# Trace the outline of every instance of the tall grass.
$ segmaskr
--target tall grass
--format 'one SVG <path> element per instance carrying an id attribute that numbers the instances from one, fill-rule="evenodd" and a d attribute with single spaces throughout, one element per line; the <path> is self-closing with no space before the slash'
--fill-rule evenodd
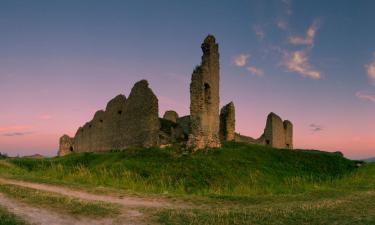
<path id="1" fill-rule="evenodd" d="M 135 148 L 120 152 L 100 153 L 82 153 L 48 159 L 32 159 L 28 158 L 12 159 L 0 164 L 0 172 L 15 176 L 31 178 L 52 182 L 93 186 L 101 186 L 118 188 L 137 192 L 160 193 L 241 196 L 275 193 L 297 193 L 316 189 L 335 182 L 338 178 L 342 178 L 356 170 L 355 163 L 336 154 L 331 153 L 273 149 L 262 146 L 228 142 L 219 149 L 211 149 L 193 154 L 184 154 L 174 147 L 165 149 L 153 148 L 146 149 L 140 148 Z"/>
<path id="2" fill-rule="evenodd" d="M 12 214 L 5 209 L 0 207 L 0 225 L 27 225 L 27 223 L 23 220 L 22 219 L 17 217 L 13 214 Z"/>

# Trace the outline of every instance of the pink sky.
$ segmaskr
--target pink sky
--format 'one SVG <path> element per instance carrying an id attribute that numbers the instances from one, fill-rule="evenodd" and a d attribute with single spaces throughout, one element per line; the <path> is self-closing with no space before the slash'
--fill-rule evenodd
<path id="1" fill-rule="evenodd" d="M 206 0 L 176 1 L 114 1 L 93 1 L 89 4 L 79 1 L 39 1 L 0 1 L 0 121 L 0 151 L 13 155 L 29 155 L 37 153 L 51 156 L 56 155 L 60 135 L 66 134 L 74 135 L 77 128 L 91 119 L 97 110 L 105 108 L 107 102 L 120 93 L 127 95 L 136 80 L 147 79 L 159 100 L 159 113 L 161 117 L 165 110 L 176 110 L 181 116 L 189 114 L 189 84 L 192 71 L 200 61 L 201 53 L 200 44 L 207 34 L 214 34 L 220 49 L 221 87 L 221 106 L 233 100 L 236 108 L 237 132 L 254 137 L 259 137 L 263 131 L 268 113 L 273 112 L 294 123 L 294 147 L 299 148 L 341 151 L 349 158 L 365 158 L 375 156 L 375 32 L 373 26 L 375 1 L 368 0 L 358 1 L 257 1 L 249 0 L 227 1 Z"/>

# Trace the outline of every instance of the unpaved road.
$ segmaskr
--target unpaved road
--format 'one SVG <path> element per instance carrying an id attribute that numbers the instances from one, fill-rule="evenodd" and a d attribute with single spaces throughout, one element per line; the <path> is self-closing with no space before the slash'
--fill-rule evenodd
<path id="1" fill-rule="evenodd" d="M 32 224 L 51 225 L 74 225 L 78 224 L 89 225 L 89 224 L 96 225 L 100 225 L 113 224 L 111 219 L 104 219 L 96 220 L 98 219 L 81 218 L 77 218 L 60 214 L 46 209 L 35 207 L 29 206 L 26 204 L 15 201 L 6 197 L 0 193 L 0 205 L 5 208 L 9 211 L 18 216 L 22 218 L 26 221 Z"/>
<path id="2" fill-rule="evenodd" d="M 100 201 L 108 203 L 118 204 L 122 206 L 121 215 L 115 218 L 98 219 L 94 219 L 79 217 L 79 218 L 64 214 L 63 215 L 44 208 L 36 208 L 9 198 L 0 193 L 0 205 L 16 215 L 33 224 L 46 225 L 73 225 L 77 224 L 82 225 L 95 225 L 130 224 L 145 224 L 144 219 L 145 221 L 144 215 L 136 208 L 184 208 L 184 204 L 174 203 L 170 202 L 164 199 L 123 196 L 116 196 L 96 194 L 75 190 L 65 187 L 22 181 L 0 178 L 0 184 L 10 184 L 59 194 L 70 197 L 87 201 Z M 148 221 L 146 224 L 150 224 Z"/>

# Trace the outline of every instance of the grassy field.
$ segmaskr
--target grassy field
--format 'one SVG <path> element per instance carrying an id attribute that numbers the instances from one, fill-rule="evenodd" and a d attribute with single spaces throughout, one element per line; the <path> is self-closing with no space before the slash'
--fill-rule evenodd
<path id="1" fill-rule="evenodd" d="M 204 151 L 193 154 L 187 154 L 174 148 L 164 149 L 132 149 L 122 152 L 76 154 L 60 158 L 42 159 L 10 159 L 0 161 L 0 174 L 7 177 L 93 189 L 99 187 L 132 193 L 168 196 L 193 203 L 197 207 L 182 209 L 175 208 L 146 211 L 154 221 L 163 224 L 375 224 L 375 164 L 369 163 L 357 168 L 357 162 L 346 159 L 337 154 L 314 151 L 279 150 L 261 146 L 235 143 L 225 143 L 222 149 Z"/>
<path id="2" fill-rule="evenodd" d="M 21 219 L 16 217 L 16 216 L 10 213 L 6 210 L 0 207 L 0 225 L 27 225 L 27 223 Z"/>
<path id="3" fill-rule="evenodd" d="M 278 150 L 261 146 L 235 143 L 226 143 L 222 149 L 202 151 L 195 154 L 185 154 L 173 148 L 165 149 L 152 148 L 148 149 L 132 149 L 123 152 L 103 153 L 89 153 L 75 154 L 61 158 L 43 159 L 30 159 L 24 158 L 12 159 L 0 164 L 0 173 L 15 177 L 47 182 L 63 183 L 71 185 L 81 185 L 95 187 L 102 186 L 143 193 L 166 193 L 180 195 L 192 194 L 199 195 L 236 196 L 245 196 L 259 194 L 296 193 L 305 192 L 323 184 L 331 182 L 355 171 L 355 163 L 336 154 L 289 150 Z"/>
<path id="4" fill-rule="evenodd" d="M 4 184 L 0 184 L 0 192 L 3 193 L 9 197 L 25 203 L 39 207 L 43 207 L 60 211 L 73 215 L 87 216 L 92 217 L 106 217 L 113 216 L 119 213 L 119 207 L 115 205 L 106 203 L 98 202 L 89 202 L 75 199 L 68 197 L 63 196 L 58 194 L 41 191 L 29 188 L 21 187 L 14 185 Z"/>

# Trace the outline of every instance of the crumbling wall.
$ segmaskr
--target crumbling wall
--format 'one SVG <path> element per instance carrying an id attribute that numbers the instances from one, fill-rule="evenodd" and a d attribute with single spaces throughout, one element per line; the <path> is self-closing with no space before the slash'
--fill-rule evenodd
<path id="1" fill-rule="evenodd" d="M 284 127 L 285 137 L 285 148 L 292 149 L 293 149 L 293 125 L 290 121 L 286 120 L 283 123 Z"/>
<path id="2" fill-rule="evenodd" d="M 123 95 L 119 95 L 108 102 L 105 111 L 101 110 L 96 112 L 93 119 L 77 130 L 75 137 L 70 140 L 70 142 L 74 152 L 96 152 L 113 150 L 118 149 L 124 149 L 133 146 L 145 147 L 158 146 L 159 142 L 159 134 L 160 126 L 158 114 L 158 100 L 152 91 L 148 86 L 148 83 L 145 79 L 136 83 L 132 89 L 128 99 Z M 65 152 L 67 147 L 67 138 L 63 136 L 60 141 L 60 152 Z"/>
<path id="3" fill-rule="evenodd" d="M 286 148 L 293 149 L 293 126 L 291 122 L 287 120 L 283 121 L 279 116 L 272 112 L 268 115 L 266 125 L 264 132 L 261 137 L 257 139 L 257 143 L 276 148 Z"/>
<path id="4" fill-rule="evenodd" d="M 183 130 L 183 132 L 187 135 L 189 135 L 191 132 L 191 119 L 189 115 L 185 116 L 184 116 L 177 119 L 177 123 Z"/>
<path id="5" fill-rule="evenodd" d="M 219 94 L 219 58 L 218 45 L 213 36 L 208 35 L 201 46 L 203 52 L 202 61 L 200 66 L 196 67 L 192 75 L 190 86 L 190 107 L 191 131 L 187 145 L 189 149 L 196 150 L 208 147 L 220 147 L 219 132 L 219 101 L 220 103 Z"/>
<path id="6" fill-rule="evenodd" d="M 165 119 L 171 121 L 175 123 L 177 123 L 177 120 L 179 117 L 177 113 L 177 112 L 170 110 L 168 111 L 166 111 L 163 117 L 163 119 Z"/>
<path id="7" fill-rule="evenodd" d="M 123 135 L 124 144 L 122 142 L 122 148 L 125 148 L 129 146 L 137 146 L 146 147 L 157 146 L 159 143 L 159 135 L 160 125 L 158 113 L 158 99 L 152 91 L 148 86 L 148 83 L 145 79 L 136 83 L 132 89 L 128 99 L 127 100 L 125 109 L 124 114 L 124 120 L 121 126 L 124 128 Z"/>
<path id="8" fill-rule="evenodd" d="M 67 155 L 73 152 L 74 151 L 73 146 L 73 138 L 72 138 L 67 135 L 64 135 L 60 138 L 59 143 L 59 147 L 58 156 L 62 156 Z"/>
<path id="9" fill-rule="evenodd" d="M 266 125 L 264 132 L 264 139 L 265 145 L 270 146 L 277 148 L 284 148 L 285 146 L 285 138 L 283 122 L 281 118 L 277 115 L 272 112 L 268 115 Z"/>
<path id="10" fill-rule="evenodd" d="M 221 108 L 220 115 L 220 139 L 223 141 L 231 141 L 235 140 L 235 107 L 233 102 L 230 102 L 230 103 Z"/>

